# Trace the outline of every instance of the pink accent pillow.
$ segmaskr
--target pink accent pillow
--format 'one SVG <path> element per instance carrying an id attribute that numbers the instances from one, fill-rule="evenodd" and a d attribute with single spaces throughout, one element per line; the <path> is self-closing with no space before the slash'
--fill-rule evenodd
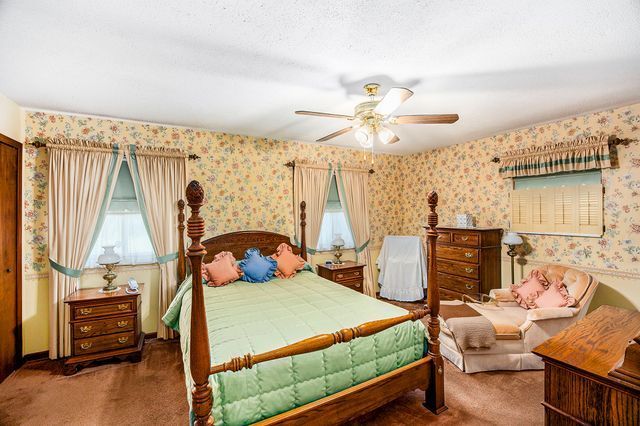
<path id="1" fill-rule="evenodd" d="M 278 247 L 275 254 L 270 257 L 277 261 L 277 268 L 275 275 L 281 278 L 290 278 L 296 275 L 297 271 L 303 269 L 305 262 L 303 258 L 293 253 L 291 246 L 285 243 L 281 243 Z"/>
<path id="2" fill-rule="evenodd" d="M 550 308 L 572 306 L 576 305 L 576 300 L 568 292 L 564 283 L 560 279 L 552 282 L 546 290 L 538 295 L 534 302 L 535 308 Z"/>
<path id="3" fill-rule="evenodd" d="M 236 263 L 235 259 L 231 252 L 222 252 L 215 255 L 212 263 L 204 264 L 202 266 L 202 278 L 207 281 L 207 285 L 214 287 L 223 286 L 239 279 L 242 275 L 242 271 Z"/>
<path id="4" fill-rule="evenodd" d="M 549 285 L 548 281 L 541 272 L 533 269 L 527 278 L 523 279 L 519 285 L 511 285 L 510 288 L 513 296 L 519 305 L 525 309 L 530 309 L 535 307 L 535 301 L 539 293 L 544 292 Z"/>

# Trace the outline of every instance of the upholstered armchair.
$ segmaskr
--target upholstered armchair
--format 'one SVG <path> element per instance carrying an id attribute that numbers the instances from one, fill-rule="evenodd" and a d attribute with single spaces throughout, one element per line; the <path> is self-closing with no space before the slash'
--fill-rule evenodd
<path id="1" fill-rule="evenodd" d="M 496 341 L 491 347 L 462 349 L 446 322 L 441 317 L 441 353 L 462 370 L 468 373 L 495 370 L 514 370 L 543 369 L 543 363 L 539 357 L 531 353 L 532 349 L 585 316 L 599 282 L 588 273 L 559 265 L 547 265 L 537 269 L 551 282 L 558 278 L 565 284 L 569 293 L 577 302 L 574 307 L 524 309 L 515 301 L 509 289 L 495 289 L 490 292 L 491 303 L 469 303 L 473 309 L 489 320 L 496 332 Z"/>

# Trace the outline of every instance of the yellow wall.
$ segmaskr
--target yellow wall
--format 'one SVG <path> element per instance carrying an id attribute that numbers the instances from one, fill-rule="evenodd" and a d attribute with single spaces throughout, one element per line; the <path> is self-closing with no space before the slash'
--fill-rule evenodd
<path id="1" fill-rule="evenodd" d="M 640 139 L 640 104 L 609 110 L 507 132 L 497 135 L 452 146 L 403 157 L 404 186 L 402 191 L 405 196 L 402 232 L 409 235 L 422 235 L 421 225 L 426 223 L 425 201 L 428 190 L 435 189 L 439 194 L 440 224 L 454 224 L 456 213 L 471 213 L 475 218 L 477 226 L 493 226 L 508 229 L 510 220 L 509 201 L 512 179 L 501 179 L 498 174 L 499 164 L 491 162 L 491 158 L 506 151 L 574 139 L 580 136 L 603 135 L 614 135 L 621 138 Z M 603 283 L 595 296 L 592 307 L 605 303 L 619 306 L 640 308 L 640 143 L 633 142 L 628 146 L 619 146 L 613 156 L 616 167 L 603 170 L 605 232 L 602 238 L 532 235 L 524 236 L 529 249 L 524 259 L 528 264 L 525 268 L 526 273 L 533 266 L 549 263 L 560 263 L 589 271 Z M 510 267 L 508 262 L 502 269 L 504 286 L 510 283 Z"/>
<path id="2" fill-rule="evenodd" d="M 15 102 L 0 93 L 0 133 L 22 143 L 23 137 L 23 130 L 24 126 L 23 111 Z"/>

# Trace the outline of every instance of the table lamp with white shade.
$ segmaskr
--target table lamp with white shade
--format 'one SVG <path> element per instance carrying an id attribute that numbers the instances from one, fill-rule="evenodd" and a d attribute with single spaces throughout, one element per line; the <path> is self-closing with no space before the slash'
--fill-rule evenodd
<path id="1" fill-rule="evenodd" d="M 341 249 L 344 247 L 345 243 L 344 239 L 341 236 L 341 234 L 335 234 L 334 240 L 331 243 L 335 251 L 334 254 L 335 257 L 334 264 L 340 264 L 344 263 L 339 259 L 342 255 Z"/>
<path id="2" fill-rule="evenodd" d="M 118 275 L 113 272 L 114 266 L 121 261 L 121 257 L 114 251 L 115 245 L 103 245 L 104 253 L 98 256 L 97 263 L 103 266 L 107 269 L 107 273 L 102 277 L 107 281 L 107 285 L 104 286 L 99 292 L 106 293 L 114 292 L 120 289 L 112 283 Z"/>
<path id="3" fill-rule="evenodd" d="M 515 278 L 514 267 L 514 258 L 517 254 L 516 247 L 522 244 L 524 239 L 515 232 L 507 232 L 503 238 L 501 242 L 509 247 L 507 253 L 511 258 L 511 281 L 513 285 Z"/>

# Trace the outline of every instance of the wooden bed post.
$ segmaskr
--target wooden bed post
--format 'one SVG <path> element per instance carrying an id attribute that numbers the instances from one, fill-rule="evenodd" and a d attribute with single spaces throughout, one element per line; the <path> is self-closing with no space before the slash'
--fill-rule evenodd
<path id="1" fill-rule="evenodd" d="M 306 261 L 307 259 L 306 233 L 305 227 L 306 229 L 306 202 L 302 201 L 300 204 L 300 227 L 301 249 L 302 250 L 301 257 Z"/>
<path id="2" fill-rule="evenodd" d="M 440 301 L 439 288 L 437 280 L 436 251 L 436 243 L 438 236 L 437 228 L 438 218 L 436 211 L 438 200 L 437 192 L 430 191 L 427 198 L 430 211 L 428 217 L 427 243 L 429 252 L 428 265 L 427 303 L 430 309 L 430 314 L 428 326 L 428 351 L 433 360 L 430 380 L 425 395 L 425 402 L 424 406 L 435 414 L 439 414 L 447 409 L 444 398 L 444 363 L 440 351 L 440 347 L 439 336 L 440 332 L 439 315 Z"/>
<path id="3" fill-rule="evenodd" d="M 184 280 L 186 276 L 186 262 L 184 248 L 184 233 L 185 227 L 184 223 L 185 219 L 184 209 L 185 205 L 184 200 L 179 200 L 177 204 L 179 212 L 178 215 L 178 250 L 178 263 L 177 267 L 178 281 L 179 286 Z"/>
<path id="4" fill-rule="evenodd" d="M 195 384 L 192 394 L 192 407 L 195 417 L 195 426 L 213 425 L 214 421 L 211 413 L 212 407 L 212 391 L 209 381 L 209 371 L 211 366 L 209 345 L 204 302 L 201 268 L 203 257 L 206 253 L 205 247 L 200 243 L 205 231 L 204 220 L 199 214 L 200 207 L 204 204 L 204 190 L 196 180 L 190 182 L 186 190 L 187 203 L 191 209 L 191 215 L 187 222 L 187 235 L 192 241 L 187 251 L 191 266 L 192 278 L 192 300 L 190 352 L 190 365 L 192 378 Z"/>

